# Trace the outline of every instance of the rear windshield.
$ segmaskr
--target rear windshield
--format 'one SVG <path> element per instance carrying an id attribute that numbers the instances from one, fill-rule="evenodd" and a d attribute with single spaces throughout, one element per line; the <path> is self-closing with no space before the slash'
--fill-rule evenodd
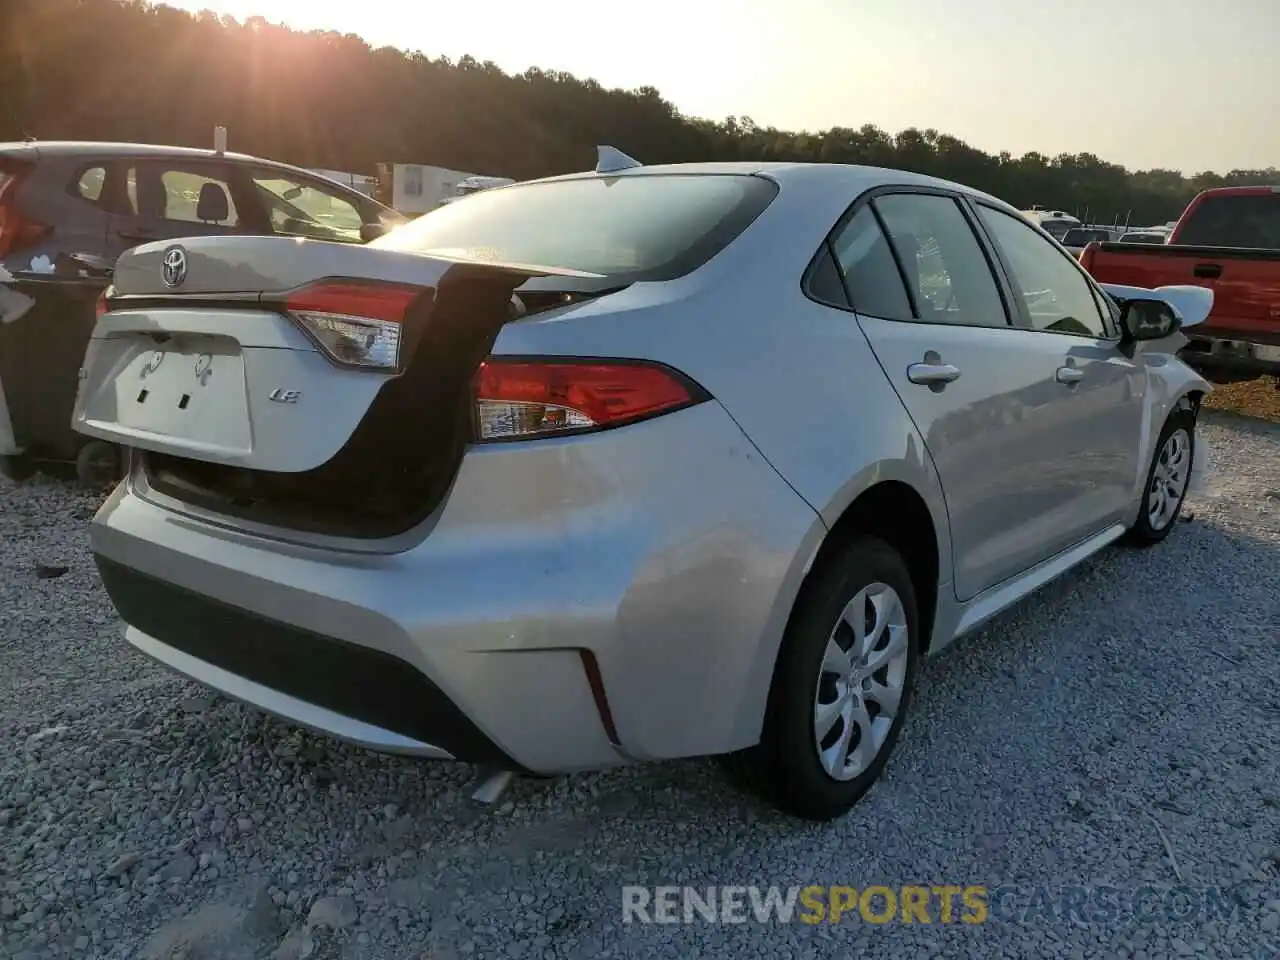
<path id="1" fill-rule="evenodd" d="M 447 257 L 535 265 L 601 274 L 623 282 L 672 279 L 696 269 L 738 236 L 770 203 L 779 190 L 772 181 L 750 175 L 671 174 L 611 176 L 526 184 L 477 192 L 462 202 L 444 206 L 369 244 L 374 247 L 421 252 Z"/>
<path id="2" fill-rule="evenodd" d="M 1209 197 L 1193 210 L 1178 230 L 1177 244 L 1253 248 L 1280 249 L 1280 194 Z"/>

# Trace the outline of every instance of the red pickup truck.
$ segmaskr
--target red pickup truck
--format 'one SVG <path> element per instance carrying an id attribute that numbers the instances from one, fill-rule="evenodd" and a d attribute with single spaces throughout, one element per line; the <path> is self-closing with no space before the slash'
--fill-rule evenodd
<path id="1" fill-rule="evenodd" d="M 1280 185 L 1208 189 L 1192 199 L 1164 245 L 1105 242 L 1090 243 L 1080 256 L 1081 265 L 1100 282 L 1152 288 L 1171 285 L 1198 285 L 1214 290 L 1213 310 L 1205 322 L 1186 333 L 1190 341 L 1179 354 L 1208 379 L 1221 383 L 1254 379 L 1263 375 L 1280 376 Z"/>

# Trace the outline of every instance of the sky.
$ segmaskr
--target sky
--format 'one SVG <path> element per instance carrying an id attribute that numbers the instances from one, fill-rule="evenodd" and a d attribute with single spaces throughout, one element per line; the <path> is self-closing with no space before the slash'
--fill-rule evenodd
<path id="1" fill-rule="evenodd" d="M 935 128 L 989 152 L 1091 153 L 1137 170 L 1158 167 L 1191 172 L 1280 166 L 1280 55 L 1280 0 L 809 0 L 345 0 L 163 0 L 171 6 L 210 10 L 242 19 L 255 14 L 302 29 L 331 29 L 360 35 L 373 45 L 389 45 L 457 59 L 467 54 L 515 73 L 534 65 L 594 78 L 607 87 L 654 86 L 686 115 L 714 118 L 749 116 L 759 125 L 795 130 L 874 124 L 894 133 L 907 127 Z"/>

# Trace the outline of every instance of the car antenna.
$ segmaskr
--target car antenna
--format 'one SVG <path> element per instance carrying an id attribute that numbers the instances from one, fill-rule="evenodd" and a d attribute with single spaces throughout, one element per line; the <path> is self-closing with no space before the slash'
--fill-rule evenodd
<path id="1" fill-rule="evenodd" d="M 640 162 L 611 146 L 605 145 L 597 145 L 598 159 L 594 172 L 601 173 L 613 173 L 632 168 L 643 166 Z"/>

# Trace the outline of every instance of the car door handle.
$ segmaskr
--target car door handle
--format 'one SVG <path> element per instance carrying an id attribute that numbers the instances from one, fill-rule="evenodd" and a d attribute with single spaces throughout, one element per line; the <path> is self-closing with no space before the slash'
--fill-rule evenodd
<path id="1" fill-rule="evenodd" d="M 1219 264 L 1213 263 L 1203 263 L 1194 265 L 1193 272 L 1194 277 L 1211 279 L 1221 277 L 1223 267 Z"/>
<path id="2" fill-rule="evenodd" d="M 961 371 L 953 365 L 945 363 L 935 363 L 921 362 L 910 365 L 907 369 L 907 376 L 909 381 L 916 384 L 932 386 L 937 385 L 944 385 L 954 381 L 961 376 Z"/>
<path id="3" fill-rule="evenodd" d="M 1056 372 L 1056 378 L 1059 383 L 1071 385 L 1079 382 L 1084 376 L 1084 372 L 1079 368 L 1072 366 L 1064 366 L 1058 368 Z"/>

